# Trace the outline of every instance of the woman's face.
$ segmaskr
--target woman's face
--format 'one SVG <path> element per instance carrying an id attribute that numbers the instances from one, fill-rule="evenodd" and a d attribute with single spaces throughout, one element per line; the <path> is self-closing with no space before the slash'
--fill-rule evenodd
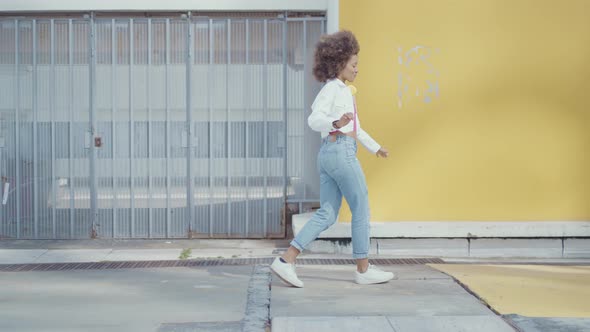
<path id="1" fill-rule="evenodd" d="M 344 82 L 345 81 L 353 82 L 355 78 L 358 73 L 358 67 L 357 69 L 358 61 L 358 55 L 354 55 L 352 56 L 351 56 L 346 65 L 343 69 L 338 76 L 338 78 Z"/>

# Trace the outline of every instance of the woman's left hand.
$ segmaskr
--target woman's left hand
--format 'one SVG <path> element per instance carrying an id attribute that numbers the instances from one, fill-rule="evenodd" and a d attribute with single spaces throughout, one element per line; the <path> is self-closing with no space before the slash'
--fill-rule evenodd
<path id="1" fill-rule="evenodd" d="M 388 157 L 389 153 L 387 149 L 383 147 L 382 147 L 376 152 L 377 157 L 381 157 L 386 158 Z"/>

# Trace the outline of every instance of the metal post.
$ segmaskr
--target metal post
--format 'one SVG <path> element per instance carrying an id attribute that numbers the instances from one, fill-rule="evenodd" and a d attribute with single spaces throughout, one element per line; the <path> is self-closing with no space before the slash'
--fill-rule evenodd
<path id="1" fill-rule="evenodd" d="M 69 157 L 68 161 L 69 167 L 69 180 L 70 202 L 70 238 L 74 238 L 74 214 L 75 198 L 73 172 L 73 160 L 74 156 L 73 151 L 73 115 L 74 117 L 73 108 L 74 89 L 73 76 L 73 28 L 72 19 L 68 19 L 68 26 L 69 39 L 68 44 L 69 46 L 68 50 L 69 54 L 68 55 L 69 60 L 68 67 L 70 82 L 69 113 Z"/>
<path id="2" fill-rule="evenodd" d="M 243 84 L 246 92 L 245 95 L 245 102 L 244 100 L 246 114 L 245 119 L 245 158 L 246 168 L 245 166 L 246 180 L 245 186 L 246 194 L 246 217 L 245 236 L 248 237 L 249 233 L 250 212 L 249 210 L 250 204 L 249 199 L 250 187 L 249 189 L 250 179 L 249 154 L 249 132 L 250 98 L 250 83 Z M 246 46 L 245 50 L 246 54 L 246 76 L 249 80 L 253 79 L 251 77 L 250 61 L 249 56 L 250 44 L 249 19 L 246 19 L 245 26 L 246 42 Z"/>
<path id="3" fill-rule="evenodd" d="M 134 131 L 135 127 L 134 119 L 133 90 L 133 69 L 134 47 L 134 43 L 133 26 L 134 20 L 130 18 L 129 25 L 130 55 L 129 62 L 129 104 L 130 118 L 129 122 L 130 128 L 130 167 L 130 197 L 131 219 L 131 238 L 135 237 L 135 204 L 134 197 L 135 199 L 134 190 L 134 169 L 135 165 L 134 160 L 134 139 L 135 135 Z"/>
<path id="4" fill-rule="evenodd" d="M 16 181 L 14 184 L 16 191 L 16 216 L 17 230 L 16 238 L 20 239 L 21 216 L 20 211 L 21 199 L 20 182 L 21 184 L 20 171 L 21 166 L 20 153 L 20 120 L 19 116 L 20 112 L 20 85 L 19 64 L 19 21 L 15 19 L 15 69 L 14 73 L 16 81 L 16 89 L 15 116 L 15 126 L 16 158 Z"/>
<path id="5" fill-rule="evenodd" d="M 116 120 L 116 90 L 116 85 L 117 79 L 116 66 L 117 62 L 116 23 L 115 19 L 111 19 L 111 24 L 111 101 L 111 144 L 112 155 L 111 160 L 111 171 L 113 196 L 112 215 L 113 218 L 112 223 L 113 238 L 116 238 L 117 234 L 118 220 L 117 221 L 118 203 L 118 186 L 117 181 L 116 162 L 115 164 L 117 150 Z"/>
<path id="6" fill-rule="evenodd" d="M 283 183 L 283 195 L 284 199 L 283 204 L 284 210 L 284 217 L 286 217 L 287 211 L 286 207 L 287 207 L 286 201 L 287 199 L 287 178 L 288 174 L 287 161 L 288 143 L 287 139 L 288 135 L 287 131 L 288 129 L 288 108 L 287 97 L 288 93 L 287 88 L 287 48 L 288 26 L 287 20 L 288 14 L 287 12 L 284 13 L 283 30 L 283 100 L 283 114 L 284 118 L 283 125 L 283 137 L 284 141 L 283 154 L 282 159 L 284 168 Z M 285 227 L 284 223 L 282 227 Z M 287 228 L 283 228 L 283 230 Z"/>
<path id="7" fill-rule="evenodd" d="M 96 109 L 96 34 L 95 13 L 92 11 L 90 21 L 90 46 L 89 71 L 90 109 L 90 131 L 91 135 L 90 150 L 90 178 L 91 186 L 90 190 L 91 220 L 91 231 L 92 236 L 96 236 L 98 223 L 97 190 L 96 157 L 96 148 L 94 143 L 94 139 L 96 136 L 96 117 L 95 115 Z"/>
<path id="8" fill-rule="evenodd" d="M 148 32 L 147 66 L 146 81 L 147 110 L 148 114 L 148 155 L 147 159 L 148 163 L 147 167 L 148 173 L 148 237 L 153 237 L 153 220 L 152 197 L 152 181 L 153 181 L 151 173 L 152 151 L 152 122 L 151 118 L 150 89 L 150 81 L 151 59 L 152 46 L 151 39 L 151 28 L 152 22 L 151 18 L 148 18 L 147 26 Z"/>
<path id="9" fill-rule="evenodd" d="M 51 38 L 50 53 L 51 73 L 52 83 L 50 89 L 50 107 L 51 129 L 50 133 L 51 137 L 51 186 L 52 208 L 52 237 L 56 239 L 56 205 L 57 201 L 56 196 L 57 187 L 56 187 L 55 164 L 55 137 L 56 133 L 55 126 L 55 88 L 56 84 L 55 71 L 55 42 L 54 23 L 54 19 L 50 19 L 50 40 Z"/>
<path id="10" fill-rule="evenodd" d="M 264 196 L 263 207 L 263 234 L 265 238 L 268 233 L 267 229 L 268 221 L 268 202 L 267 198 L 268 192 L 268 144 L 267 140 L 268 136 L 268 125 L 267 121 L 268 111 L 268 83 L 267 85 L 268 77 L 268 20 L 264 19 L 264 55 L 263 78 L 263 122 L 264 126 L 263 143 L 263 172 L 264 176 L 263 189 Z"/>
<path id="11" fill-rule="evenodd" d="M 231 199 L 230 182 L 231 178 L 230 175 L 231 141 L 230 111 L 229 98 L 229 83 L 230 85 L 229 77 L 229 73 L 231 61 L 231 20 L 227 18 L 227 54 L 226 77 L 226 97 L 227 119 L 226 126 L 227 124 L 227 156 L 226 161 L 227 183 L 227 224 L 227 232 L 228 238 L 231 234 Z"/>
<path id="12" fill-rule="evenodd" d="M 166 117 L 166 237 L 171 237 L 170 226 L 171 217 L 170 198 L 170 161 L 171 157 L 170 148 L 170 119 L 169 96 L 169 75 L 170 53 L 170 19 L 166 19 L 166 41 L 165 39 L 166 47 L 166 57 L 165 61 L 166 65 L 165 71 L 166 85 L 165 99 Z"/>
<path id="13" fill-rule="evenodd" d="M 38 197 L 38 155 L 38 122 L 38 110 L 37 89 L 38 85 L 37 83 L 38 79 L 37 56 L 37 22 L 34 18 L 32 22 L 32 32 L 33 36 L 32 41 L 33 44 L 32 65 L 33 63 L 32 84 L 33 132 L 33 179 L 29 182 L 33 187 L 33 211 L 34 233 L 34 238 L 39 239 L 39 232 Z"/>
<path id="14" fill-rule="evenodd" d="M 193 137 L 192 106 L 192 100 L 191 96 L 192 92 L 192 74 L 193 52 L 193 26 L 191 18 L 191 12 L 189 12 L 187 16 L 187 28 L 188 32 L 186 65 L 186 109 L 187 113 L 186 116 L 187 146 L 187 174 L 188 186 L 187 190 L 188 218 L 188 229 L 190 232 L 194 217 L 193 219 L 194 209 L 194 196 L 192 168 L 193 148 Z"/>
<path id="15" fill-rule="evenodd" d="M 213 51 L 214 43 L 213 25 L 213 21 L 211 18 L 209 21 L 209 53 L 210 51 L 208 73 L 209 81 L 208 90 L 209 126 L 208 135 L 209 133 L 209 157 L 208 161 L 209 167 L 208 166 L 209 176 L 209 236 L 212 237 L 213 233 L 213 218 L 214 212 L 212 195 L 213 197 L 213 182 L 212 171 L 213 167 L 212 162 L 214 157 L 213 146 L 213 138 L 212 131 L 213 127 L 212 108 L 212 99 L 213 77 L 214 55 L 214 49 Z"/>
<path id="16" fill-rule="evenodd" d="M 303 92 L 303 102 L 302 119 L 302 123 L 306 124 L 306 115 L 307 91 L 305 79 L 306 74 L 309 70 L 307 60 L 307 22 L 305 19 L 303 22 L 303 59 L 304 63 Z M 300 144 L 302 160 L 302 167 L 304 170 L 306 163 L 306 152 L 304 148 L 305 144 Z M 307 186 L 306 181 L 301 181 L 303 184 L 303 199 L 307 199 Z M 305 124 L 302 133 L 302 141 L 305 142 Z M 301 208 L 299 212 L 301 214 Z M 302 170 L 300 168 L 300 173 Z"/>

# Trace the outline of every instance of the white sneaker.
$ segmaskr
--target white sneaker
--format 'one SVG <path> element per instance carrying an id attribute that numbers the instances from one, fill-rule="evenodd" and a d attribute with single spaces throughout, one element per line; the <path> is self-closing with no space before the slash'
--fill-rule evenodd
<path id="1" fill-rule="evenodd" d="M 369 264 L 368 270 L 362 273 L 355 271 L 355 283 L 365 285 L 372 284 L 384 283 L 394 278 L 394 273 L 390 272 L 383 271 L 373 265 Z"/>
<path id="2" fill-rule="evenodd" d="M 273 272 L 283 281 L 289 285 L 300 288 L 304 286 L 303 282 L 298 278 L 295 269 L 295 265 L 288 263 L 283 263 L 278 256 L 271 265 L 270 267 Z"/>

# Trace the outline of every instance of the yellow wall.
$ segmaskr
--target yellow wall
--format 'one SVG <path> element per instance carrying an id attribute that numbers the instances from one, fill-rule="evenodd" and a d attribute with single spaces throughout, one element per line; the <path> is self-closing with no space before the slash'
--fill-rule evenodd
<path id="1" fill-rule="evenodd" d="M 562 2 L 551 0 L 460 0 L 452 1 L 420 0 L 406 1 L 374 0 L 364 1 L 340 0 L 340 27 L 354 32 L 361 45 L 359 75 L 354 84 L 358 89 L 357 100 L 363 128 L 390 151 L 390 159 L 378 159 L 360 148 L 359 157 L 367 178 L 373 221 L 425 221 L 429 220 L 466 221 L 590 220 L 590 0 L 570 0 Z M 437 80 L 441 94 L 429 104 L 408 93 L 404 94 L 407 99 L 400 110 L 397 99 L 399 73 L 404 73 L 405 83 L 412 89 L 425 85 L 425 79 Z M 429 46 L 432 56 L 428 61 L 440 74 L 427 73 L 424 65 L 405 67 L 398 63 L 399 46 L 404 52 L 417 45 Z M 341 212 L 341 220 L 351 220 L 346 204 Z"/>

